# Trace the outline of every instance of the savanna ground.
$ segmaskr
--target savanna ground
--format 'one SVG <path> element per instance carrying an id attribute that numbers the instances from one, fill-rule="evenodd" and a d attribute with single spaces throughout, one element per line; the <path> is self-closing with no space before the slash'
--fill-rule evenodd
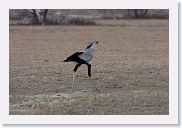
<path id="1" fill-rule="evenodd" d="M 108 115 L 112 114 L 119 115 L 157 115 L 169 114 L 169 59 L 168 20 L 102 20 L 97 22 L 97 26 L 10 26 L 10 55 L 9 90 L 10 114 L 59 114 L 66 114 L 70 115 L 75 114 L 87 114 L 91 115 L 100 114 Z M 77 70 L 74 92 L 71 94 L 72 74 L 72 70 L 76 64 L 70 63 L 66 63 L 60 62 L 74 52 L 84 50 L 90 40 L 98 40 L 99 42 L 92 64 L 92 79 L 101 92 L 96 92 L 91 81 L 87 76 L 87 67 L 83 66 Z"/>

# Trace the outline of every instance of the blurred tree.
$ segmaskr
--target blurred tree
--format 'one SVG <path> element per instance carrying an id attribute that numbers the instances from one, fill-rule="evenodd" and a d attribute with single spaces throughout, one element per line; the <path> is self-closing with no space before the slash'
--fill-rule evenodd
<path id="1" fill-rule="evenodd" d="M 47 17 L 48 9 L 30 9 L 27 11 L 31 12 L 32 16 L 32 23 L 38 25 L 42 25 L 46 24 L 47 20 Z"/>
<path id="2" fill-rule="evenodd" d="M 148 15 L 149 9 L 128 9 L 127 12 L 127 17 L 129 18 L 133 18 L 131 17 L 136 18 L 144 18 Z"/>

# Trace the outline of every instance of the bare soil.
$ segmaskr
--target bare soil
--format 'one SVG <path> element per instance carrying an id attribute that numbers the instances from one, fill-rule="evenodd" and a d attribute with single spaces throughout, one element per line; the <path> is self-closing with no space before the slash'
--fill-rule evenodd
<path id="1" fill-rule="evenodd" d="M 99 20 L 96 26 L 10 26 L 10 33 L 9 62 L 10 66 L 9 75 L 9 113 L 12 115 L 30 115 L 35 114 L 64 115 L 102 115 L 164 115 L 169 114 L 169 35 L 168 20 Z M 92 80 L 87 75 L 87 67 L 83 66 L 79 68 L 76 74 L 76 79 L 73 93 L 71 93 L 72 75 L 72 71 L 75 65 L 74 63 L 66 63 L 60 62 L 76 51 L 84 50 L 90 40 L 97 40 L 99 41 L 92 64 Z M 100 92 L 95 91 L 92 81 L 100 89 Z"/>

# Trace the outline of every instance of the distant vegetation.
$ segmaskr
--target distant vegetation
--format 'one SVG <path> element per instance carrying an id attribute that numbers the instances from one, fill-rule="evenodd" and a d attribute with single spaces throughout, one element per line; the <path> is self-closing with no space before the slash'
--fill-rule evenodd
<path id="1" fill-rule="evenodd" d="M 10 25 L 96 25 L 96 24 L 95 20 L 102 19 L 117 19 L 115 20 L 124 19 L 168 19 L 169 17 L 169 11 L 167 10 L 163 10 L 159 9 L 155 10 L 149 9 L 82 9 L 67 9 L 39 9 L 10 9 L 9 14 Z"/>

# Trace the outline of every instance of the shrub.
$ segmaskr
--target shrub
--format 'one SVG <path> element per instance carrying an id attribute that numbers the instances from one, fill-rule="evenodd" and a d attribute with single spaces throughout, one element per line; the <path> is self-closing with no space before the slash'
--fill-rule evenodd
<path id="1" fill-rule="evenodd" d="M 95 21 L 93 20 L 80 17 L 71 17 L 73 18 L 69 18 L 65 20 L 65 23 L 68 25 L 96 25 Z"/>
<path id="2" fill-rule="evenodd" d="M 95 21 L 93 20 L 80 17 L 71 17 L 67 18 L 63 16 L 58 16 L 60 17 L 52 17 L 47 19 L 47 24 L 50 25 L 96 25 Z"/>

